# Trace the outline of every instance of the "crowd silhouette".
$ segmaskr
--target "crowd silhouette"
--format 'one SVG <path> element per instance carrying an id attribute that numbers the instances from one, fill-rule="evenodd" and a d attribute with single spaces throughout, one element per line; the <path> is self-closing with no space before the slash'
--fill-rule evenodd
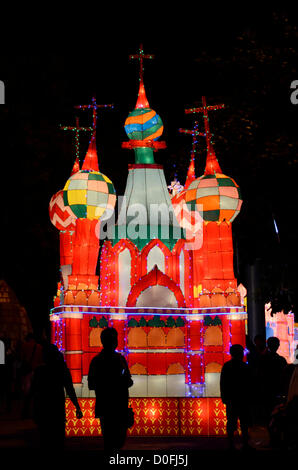
<path id="1" fill-rule="evenodd" d="M 268 430 L 271 448 L 297 449 L 298 439 L 298 348 L 295 362 L 290 364 L 277 352 L 280 346 L 279 339 L 275 337 L 266 339 L 258 334 L 252 343 L 247 337 L 246 349 L 236 343 L 230 347 L 231 359 L 224 364 L 221 371 L 220 384 L 221 398 L 226 407 L 228 440 L 230 449 L 235 449 L 235 434 L 239 419 L 243 449 L 249 449 L 249 431 L 251 427 L 258 426 L 264 427 Z M 39 434 L 41 448 L 63 448 L 65 432 L 65 391 L 75 407 L 78 420 L 83 416 L 73 384 L 70 372 L 61 353 L 56 346 L 44 339 L 39 341 L 30 333 L 22 343 L 13 346 L 7 337 L 1 339 L 5 344 L 5 364 L 0 364 L 0 413 L 10 413 L 14 399 L 21 403 L 20 416 L 24 419 L 29 418 L 35 421 Z M 133 423 L 133 414 L 129 408 L 129 389 L 133 383 L 125 357 L 116 351 L 118 343 L 117 331 L 113 328 L 106 328 L 101 332 L 102 350 L 91 360 L 88 376 L 88 385 L 90 390 L 94 390 L 96 396 L 95 417 L 99 419 L 103 437 L 105 451 L 110 453 L 123 447 L 125 443 L 127 430 Z"/>
<path id="2" fill-rule="evenodd" d="M 248 431 L 250 427 L 255 426 L 266 427 L 269 434 L 271 447 L 280 448 L 297 449 L 298 439 L 298 363 L 298 350 L 296 350 L 296 363 L 288 364 L 284 357 L 277 353 L 280 343 L 278 337 L 271 337 L 266 340 L 262 335 L 257 335 L 252 343 L 248 341 L 246 362 L 244 362 L 244 348 L 238 344 L 231 346 L 230 350 L 231 360 L 225 363 L 222 369 L 220 382 L 221 396 L 223 402 L 226 406 L 227 424 L 227 432 L 230 448 L 235 450 L 234 437 L 239 419 L 243 444 L 243 449 L 250 449 Z"/>

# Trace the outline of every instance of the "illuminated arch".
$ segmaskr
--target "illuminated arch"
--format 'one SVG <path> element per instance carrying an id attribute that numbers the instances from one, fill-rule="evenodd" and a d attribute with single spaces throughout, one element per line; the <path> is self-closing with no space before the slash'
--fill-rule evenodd
<path id="1" fill-rule="evenodd" d="M 79 291 L 76 295 L 75 297 L 74 304 L 77 305 L 87 305 L 87 296 L 85 291 Z"/>
<path id="2" fill-rule="evenodd" d="M 204 336 L 204 346 L 222 346 L 223 344 L 223 337 L 221 328 L 218 326 L 208 326 L 206 330 Z"/>
<path id="3" fill-rule="evenodd" d="M 148 346 L 165 346 L 166 342 L 166 338 L 164 333 L 162 329 L 160 328 L 153 328 L 149 331 L 148 336 Z"/>
<path id="4" fill-rule="evenodd" d="M 98 292 L 92 292 L 88 298 L 88 305 L 91 306 L 99 306 L 100 301 L 100 297 Z"/>
<path id="5" fill-rule="evenodd" d="M 178 308 L 185 308 L 185 299 L 181 290 L 179 286 L 171 279 L 167 275 L 163 273 L 155 266 L 151 271 L 140 279 L 132 288 L 127 300 L 127 307 L 135 307 L 138 298 L 143 291 L 148 288 L 157 285 L 163 286 L 167 287 L 170 291 L 172 291 L 177 301 Z"/>
<path id="6" fill-rule="evenodd" d="M 167 335 L 166 342 L 167 346 L 172 347 L 184 347 L 185 338 L 184 333 L 180 328 L 173 328 L 169 330 Z"/>
<path id="7" fill-rule="evenodd" d="M 191 250 L 185 249 L 186 241 L 185 239 L 179 239 L 175 245 L 172 252 L 173 256 L 173 278 L 176 283 L 181 284 L 181 277 L 183 274 L 184 280 L 184 295 L 187 307 L 193 307 L 194 298 L 193 297 L 193 254 Z M 181 272 L 181 267 L 180 258 L 183 251 L 184 257 L 184 269 L 182 274 Z"/>
<path id="8" fill-rule="evenodd" d="M 136 348 L 139 347 L 147 347 L 147 335 L 145 331 L 141 328 L 137 327 L 139 328 L 131 328 L 129 332 L 127 337 L 128 343 L 128 347 Z"/>
<path id="9" fill-rule="evenodd" d="M 140 253 L 138 249 L 135 244 L 133 244 L 130 240 L 126 239 L 122 239 L 115 244 L 113 248 L 113 252 L 115 255 L 116 263 L 118 263 L 119 255 L 119 254 L 127 248 L 129 250 L 131 257 L 131 272 L 130 276 L 131 280 L 131 285 L 133 285 L 140 277 L 141 273 L 139 259 Z"/>
<path id="10" fill-rule="evenodd" d="M 74 298 L 73 292 L 71 291 L 66 291 L 64 298 L 64 304 L 71 305 L 73 305 L 75 301 Z"/>
<path id="11" fill-rule="evenodd" d="M 130 368 L 130 373 L 133 375 L 147 375 L 147 368 L 143 365 L 139 363 L 135 363 L 137 364 L 133 364 Z"/>
<path id="12" fill-rule="evenodd" d="M 207 364 L 205 371 L 205 373 L 220 373 L 222 369 L 222 365 L 218 363 L 214 362 L 211 362 Z"/>
<path id="13" fill-rule="evenodd" d="M 179 363 L 174 363 L 170 364 L 167 370 L 167 375 L 180 374 L 184 374 L 184 367 Z"/>
<path id="14" fill-rule="evenodd" d="M 92 328 L 89 335 L 89 346 L 92 347 L 102 347 L 101 338 L 101 332 L 104 330 L 101 328 Z"/>
<path id="15" fill-rule="evenodd" d="M 141 274 L 144 276 L 147 272 L 147 258 L 150 251 L 156 246 L 161 250 L 164 256 L 165 270 L 165 274 L 166 274 L 170 277 L 172 277 L 173 268 L 172 265 L 172 254 L 168 247 L 161 241 L 158 239 L 154 239 L 149 242 L 143 249 L 141 253 Z"/>

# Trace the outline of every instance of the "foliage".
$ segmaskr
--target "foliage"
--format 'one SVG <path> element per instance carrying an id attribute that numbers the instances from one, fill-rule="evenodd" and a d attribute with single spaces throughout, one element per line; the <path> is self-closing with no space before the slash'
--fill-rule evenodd
<path id="1" fill-rule="evenodd" d="M 92 328 L 104 328 L 108 327 L 108 321 L 105 317 L 101 317 L 98 321 L 95 316 L 89 321 L 89 326 Z"/>
<path id="2" fill-rule="evenodd" d="M 204 326 L 221 326 L 222 324 L 222 322 L 220 318 L 216 315 L 213 319 L 211 316 L 205 316 L 204 319 Z"/>
<path id="3" fill-rule="evenodd" d="M 146 321 L 146 319 L 142 316 L 138 322 L 135 318 L 130 318 L 129 322 L 128 323 L 128 327 L 167 327 L 171 328 L 178 327 L 184 327 L 185 325 L 185 320 L 180 317 L 179 317 L 175 320 L 172 316 L 168 316 L 166 320 L 161 319 L 159 315 L 154 315 L 153 317 Z"/>

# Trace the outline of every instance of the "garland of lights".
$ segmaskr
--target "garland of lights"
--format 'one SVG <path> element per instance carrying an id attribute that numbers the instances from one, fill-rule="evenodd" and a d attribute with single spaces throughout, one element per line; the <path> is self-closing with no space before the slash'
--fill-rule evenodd
<path id="1" fill-rule="evenodd" d="M 60 125 L 60 129 L 66 131 L 70 131 L 74 132 L 75 140 L 75 155 L 79 162 L 80 160 L 80 141 L 79 143 L 80 132 L 93 132 L 93 127 L 80 127 L 79 124 L 79 119 L 80 118 L 76 117 L 76 126 L 64 126 Z"/>

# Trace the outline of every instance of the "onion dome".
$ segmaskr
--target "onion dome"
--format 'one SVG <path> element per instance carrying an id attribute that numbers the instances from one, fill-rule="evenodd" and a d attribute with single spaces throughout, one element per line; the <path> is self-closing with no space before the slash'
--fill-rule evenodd
<path id="1" fill-rule="evenodd" d="M 155 164 L 153 151 L 164 148 L 166 147 L 165 142 L 157 142 L 163 131 L 163 124 L 161 118 L 157 115 L 155 111 L 150 108 L 146 95 L 143 80 L 140 78 L 140 83 L 138 97 L 135 109 L 131 112 L 126 120 L 124 125 L 126 133 L 129 138 L 129 142 L 123 142 L 121 147 L 126 148 L 134 149 L 135 153 L 135 164 Z"/>
<path id="2" fill-rule="evenodd" d="M 140 141 L 149 140 L 157 140 L 161 135 L 163 131 L 163 124 L 161 119 L 159 115 L 153 110 L 149 106 L 148 101 L 146 97 L 144 85 L 141 79 L 140 84 L 138 99 L 135 108 L 129 115 L 125 122 L 125 131 L 129 139 Z"/>
<path id="3" fill-rule="evenodd" d="M 68 230 L 74 230 L 76 223 L 76 217 L 69 207 L 64 205 L 63 194 L 63 189 L 54 194 L 51 199 L 49 206 L 49 213 L 50 219 L 52 223 L 57 229 L 61 231 Z M 71 176 L 76 173 L 80 170 L 79 161 L 78 157 L 76 157 L 71 173 Z"/>
<path id="4" fill-rule="evenodd" d="M 223 174 L 220 167 L 212 147 L 211 146 L 208 152 L 205 171 L 204 175 L 191 182 L 186 191 L 185 198 L 186 204 L 190 211 L 198 211 L 202 217 L 204 221 L 208 222 L 212 221 L 221 222 L 224 220 L 231 223 L 236 217 L 240 211 L 242 200 L 239 187 L 233 179 Z"/>
<path id="5" fill-rule="evenodd" d="M 61 231 L 66 230 L 74 230 L 76 223 L 76 218 L 74 214 L 69 207 L 64 205 L 63 194 L 63 189 L 54 194 L 51 199 L 49 206 L 49 211 L 50 219 L 52 223 L 57 229 Z"/>
<path id="6" fill-rule="evenodd" d="M 99 171 L 95 137 L 95 132 L 91 139 L 87 153 L 83 164 L 82 169 L 73 174 L 68 180 L 63 191 L 63 197 L 65 206 L 70 208 L 76 218 L 86 218 L 90 220 L 97 220 L 101 218 L 110 216 L 114 209 L 116 201 L 116 196 L 114 186 L 110 179 Z"/>

